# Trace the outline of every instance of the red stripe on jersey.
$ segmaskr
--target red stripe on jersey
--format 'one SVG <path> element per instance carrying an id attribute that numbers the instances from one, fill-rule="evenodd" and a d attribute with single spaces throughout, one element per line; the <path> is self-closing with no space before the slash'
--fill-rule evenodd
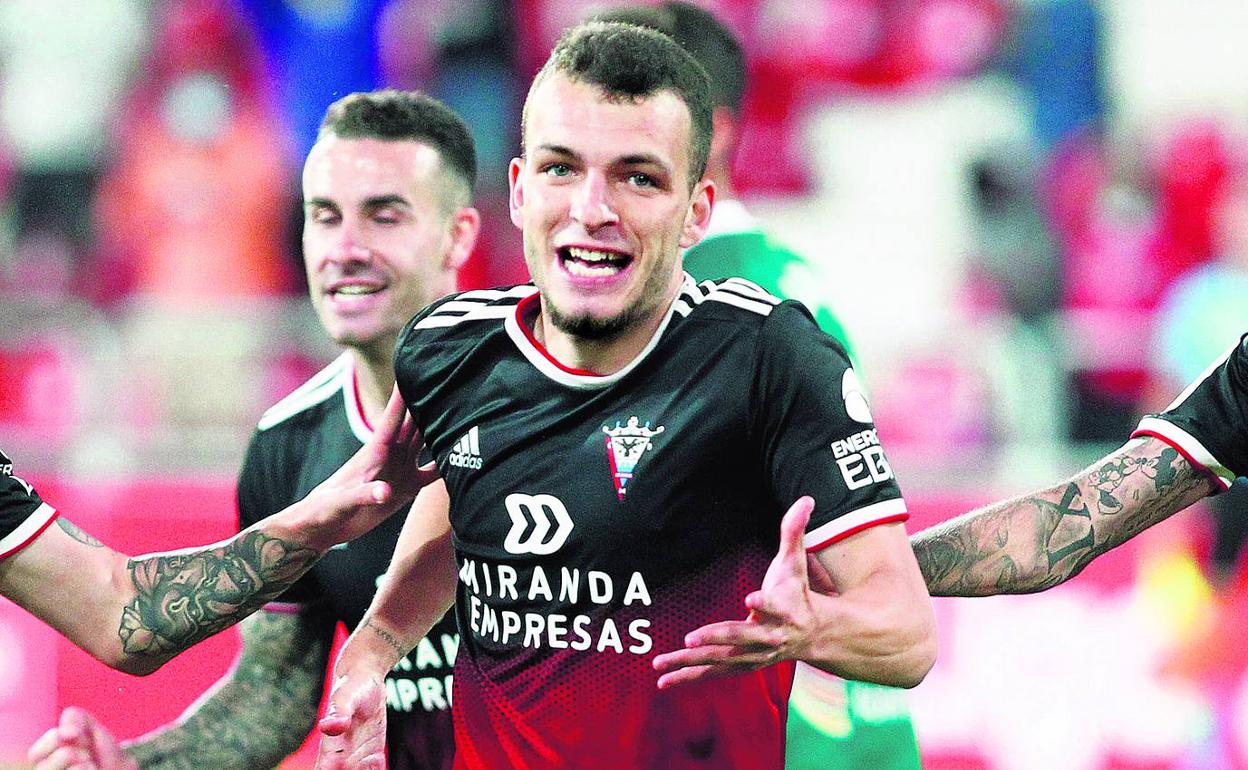
<path id="1" fill-rule="evenodd" d="M 880 525 L 890 523 L 903 522 L 909 519 L 909 513 L 902 513 L 862 524 L 856 527 L 851 528 L 820 543 L 806 548 L 806 553 L 814 553 L 867 529 Z"/>
<path id="2" fill-rule="evenodd" d="M 358 380 L 358 373 L 353 363 L 352 370 L 352 386 L 356 410 L 360 419 L 363 424 L 370 432 L 374 430 L 364 411 L 360 395 Z"/>
<path id="3" fill-rule="evenodd" d="M 43 533 L 60 515 L 59 511 L 54 510 L 53 515 L 29 537 L 22 542 L 8 550 L 0 554 L 0 558 L 5 558 L 23 549 L 29 545 Z"/>
<path id="4" fill-rule="evenodd" d="M 533 304 L 539 300 L 540 294 L 536 292 L 518 301 L 516 308 L 516 318 L 519 327 L 532 346 L 547 360 L 564 372 L 575 375 L 582 376 L 602 377 L 602 374 L 588 370 L 568 367 L 559 361 L 535 338 L 529 325 L 525 320 L 524 316 Z"/>
<path id="5" fill-rule="evenodd" d="M 1216 488 L 1213 495 L 1226 489 L 1228 482 L 1211 470 L 1203 463 L 1197 460 L 1175 441 L 1161 433 L 1151 430 L 1146 429 L 1134 431 L 1129 438 L 1149 437 L 1158 439 L 1172 448 L 1188 461 L 1193 467 L 1213 481 Z"/>

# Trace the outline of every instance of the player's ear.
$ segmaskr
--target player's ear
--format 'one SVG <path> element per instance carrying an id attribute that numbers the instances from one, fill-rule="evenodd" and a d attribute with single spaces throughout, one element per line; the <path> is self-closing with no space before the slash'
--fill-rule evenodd
<path id="1" fill-rule="evenodd" d="M 524 202 L 524 193 L 521 175 L 524 162 L 523 156 L 511 159 L 508 172 L 509 186 L 509 209 L 512 222 L 517 228 L 522 227 L 523 219 L 521 214 Z"/>
<path id="2" fill-rule="evenodd" d="M 681 248 L 688 248 L 696 244 L 704 237 L 709 224 L 715 198 L 716 190 L 713 182 L 708 178 L 704 178 L 695 185 L 686 214 L 680 242 Z"/>
<path id="3" fill-rule="evenodd" d="M 469 206 L 461 208 L 452 215 L 450 226 L 450 243 L 443 259 L 443 268 L 449 270 L 459 270 L 466 263 L 474 248 L 480 229 L 481 218 L 477 209 Z"/>

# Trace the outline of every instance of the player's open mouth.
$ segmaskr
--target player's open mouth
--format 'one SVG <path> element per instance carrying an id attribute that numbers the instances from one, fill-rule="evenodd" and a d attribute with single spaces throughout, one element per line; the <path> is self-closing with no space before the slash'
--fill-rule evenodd
<path id="1" fill-rule="evenodd" d="M 601 278 L 613 276 L 625 270 L 632 261 L 632 256 L 618 252 L 571 246 L 558 248 L 558 254 L 562 265 L 573 277 L 590 278 Z"/>
<path id="2" fill-rule="evenodd" d="M 380 291 L 384 288 L 384 284 L 374 283 L 363 284 L 357 283 L 343 283 L 331 285 L 327 289 L 327 293 L 332 297 L 345 297 L 362 296 L 374 294 Z"/>

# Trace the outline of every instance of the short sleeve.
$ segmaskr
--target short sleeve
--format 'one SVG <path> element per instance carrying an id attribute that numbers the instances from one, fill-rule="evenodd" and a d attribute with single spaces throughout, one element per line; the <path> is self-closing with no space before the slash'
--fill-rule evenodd
<path id="1" fill-rule="evenodd" d="M 776 503 L 785 509 L 802 494 L 814 497 L 815 507 L 805 538 L 806 549 L 815 551 L 871 526 L 908 519 L 906 506 L 880 442 L 863 388 L 841 344 L 818 329 L 805 307 L 791 300 L 775 307 L 763 325 L 752 402 L 751 421 Z"/>
<path id="2" fill-rule="evenodd" d="M 1228 352 L 1215 361 L 1162 412 L 1145 416 L 1132 436 L 1154 436 L 1171 445 L 1197 467 L 1203 468 L 1216 477 L 1222 487 L 1229 487 L 1235 478 L 1248 476 L 1248 335 L 1244 335 Z"/>
<path id="3" fill-rule="evenodd" d="M 31 484 L 12 474 L 13 468 L 10 459 L 0 451 L 0 559 L 9 556 L 25 547 L 41 534 L 57 517 L 57 511 L 42 500 Z"/>

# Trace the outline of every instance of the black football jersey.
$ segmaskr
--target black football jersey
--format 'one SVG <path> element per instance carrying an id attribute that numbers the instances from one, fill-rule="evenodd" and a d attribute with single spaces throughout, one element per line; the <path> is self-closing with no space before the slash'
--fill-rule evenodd
<path id="1" fill-rule="evenodd" d="M 1192 383 L 1162 413 L 1145 416 L 1132 436 L 1155 436 L 1170 444 L 1197 468 L 1203 468 L 1215 477 L 1223 488 L 1229 487 L 1235 478 L 1248 475 L 1248 335 L 1244 335 L 1239 342 Z"/>
<path id="2" fill-rule="evenodd" d="M 408 324 L 396 350 L 396 379 L 448 486 L 459 575 L 456 608 L 463 637 L 455 678 L 457 766 L 479 768 L 781 768 L 791 665 L 658 691 L 653 656 L 682 647 L 684 634 L 709 622 L 745 617 L 744 596 L 758 588 L 777 547 L 780 517 L 799 496 L 812 495 L 817 504 L 806 535 L 807 548 L 816 550 L 864 528 L 906 518 L 906 508 L 880 445 L 862 389 L 839 343 L 821 332 L 800 304 L 781 301 L 740 278 L 699 284 L 687 277 L 680 295 L 646 349 L 620 371 L 606 377 L 562 367 L 531 335 L 539 298 L 533 285 L 454 295 L 429 307 Z"/>
<path id="3" fill-rule="evenodd" d="M 0 558 L 12 555 L 33 541 L 57 518 L 57 511 L 42 500 L 30 484 L 12 474 L 13 468 L 11 460 L 0 451 Z"/>
<path id="4" fill-rule="evenodd" d="M 372 434 L 358 401 L 351 355 L 345 354 L 264 413 L 250 443 L 237 486 L 240 530 L 298 501 L 347 461 Z M 453 748 L 450 708 L 451 677 L 458 644 L 453 615 L 448 614 L 387 677 L 389 767 L 399 770 L 451 768 Z M 377 582 L 387 569 L 406 515 L 401 511 L 361 538 L 330 550 L 307 574 L 265 609 L 290 613 L 314 605 L 326 607 L 351 630 L 359 623 L 373 598 Z"/>

